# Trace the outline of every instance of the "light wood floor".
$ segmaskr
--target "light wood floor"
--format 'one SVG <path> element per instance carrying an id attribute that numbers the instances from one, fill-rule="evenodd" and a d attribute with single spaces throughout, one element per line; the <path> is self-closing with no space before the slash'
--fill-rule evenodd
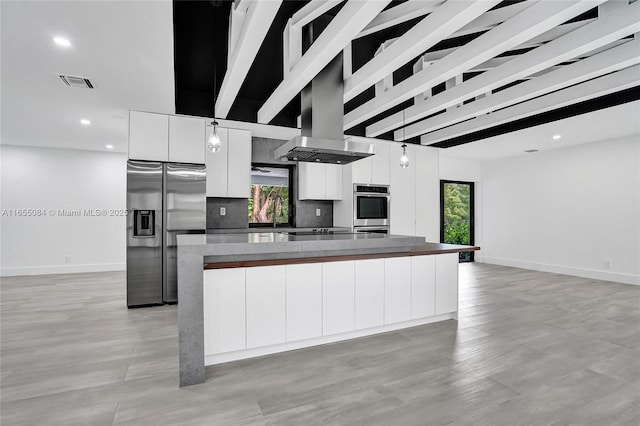
<path id="1" fill-rule="evenodd" d="M 640 425 L 640 287 L 482 264 L 465 264 L 461 266 L 460 319 L 354 340 L 207 368 L 207 383 L 179 390 L 177 367 L 177 307 L 171 306 L 128 310 L 125 305 L 124 272 L 7 278 L 1 282 L 1 425 L 109 425 L 113 424 L 186 425 L 321 424 L 408 425 Z"/>

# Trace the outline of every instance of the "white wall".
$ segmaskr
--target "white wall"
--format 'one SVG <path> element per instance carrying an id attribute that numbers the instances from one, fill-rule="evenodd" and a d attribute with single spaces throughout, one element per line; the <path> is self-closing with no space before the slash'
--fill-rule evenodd
<path id="1" fill-rule="evenodd" d="M 126 209 L 126 154 L 2 145 L 0 149 L 1 163 L 1 209 L 3 213 L 0 223 L 1 242 L 0 271 L 1 276 L 115 270 L 124 270 L 126 261 L 125 217 L 119 216 L 92 217 L 83 215 L 67 217 L 58 215 L 57 209 L 79 210 L 88 209 Z M 8 215 L 11 209 L 45 209 L 48 215 L 37 217 L 17 217 Z M 66 256 L 70 256 L 70 262 L 65 262 Z"/>
<path id="2" fill-rule="evenodd" d="M 592 143 L 561 149 L 482 163 L 483 198 L 482 203 L 482 250 L 484 262 L 628 283 L 640 284 L 640 145 L 638 138 L 630 138 Z M 604 260 L 612 260 L 612 268 L 605 268 Z"/>
<path id="3" fill-rule="evenodd" d="M 476 261 L 483 262 L 482 225 L 482 189 L 482 167 L 480 162 L 470 160 L 448 157 L 445 149 L 440 151 L 439 162 L 439 174 L 440 180 L 449 180 L 470 182 L 474 182 L 474 210 L 474 245 L 482 247 L 480 251 L 476 251 L 474 255 Z M 440 189 L 438 186 L 438 197 Z M 440 225 L 438 222 L 438 230 Z"/>

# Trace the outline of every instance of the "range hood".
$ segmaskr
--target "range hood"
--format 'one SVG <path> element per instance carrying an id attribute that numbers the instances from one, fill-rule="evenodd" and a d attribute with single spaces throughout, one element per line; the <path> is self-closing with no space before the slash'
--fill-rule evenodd
<path id="1" fill-rule="evenodd" d="M 304 136 L 297 136 L 275 150 L 275 157 L 282 160 L 325 163 L 336 164 L 347 164 L 352 162 L 375 154 L 375 145 L 368 143 L 354 141 L 349 138 L 342 140 L 327 139 Z"/>
<path id="2" fill-rule="evenodd" d="M 341 52 L 303 89 L 301 96 L 301 135 L 290 140 L 274 151 L 274 158 L 286 161 L 295 161 L 337 164 L 346 164 L 375 154 L 375 145 L 367 142 L 356 141 L 349 137 L 345 137 L 343 133 L 344 112 L 343 101 L 344 92 L 343 85 L 343 60 Z M 305 27 L 303 38 L 303 49 L 307 49 L 315 38 L 330 21 L 330 17 L 321 16 Z"/>

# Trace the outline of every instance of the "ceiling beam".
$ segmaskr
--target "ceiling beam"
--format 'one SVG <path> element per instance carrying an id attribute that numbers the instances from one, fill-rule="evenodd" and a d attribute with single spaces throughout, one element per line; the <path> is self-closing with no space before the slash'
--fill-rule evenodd
<path id="1" fill-rule="evenodd" d="M 390 0 L 364 1 L 349 0 L 297 63 L 258 111 L 258 123 L 268 123 L 332 60 L 336 57 L 355 36 L 382 11 Z"/>
<path id="2" fill-rule="evenodd" d="M 409 137 L 420 135 L 486 114 L 576 84 L 628 67 L 640 64 L 640 39 L 632 41 L 577 62 L 560 68 L 541 77 L 527 81 L 499 92 L 409 126 L 401 130 L 396 131 L 396 137 L 401 137 L 405 133 Z"/>
<path id="3" fill-rule="evenodd" d="M 406 109 L 404 113 L 406 122 L 412 122 L 430 115 L 483 93 L 488 92 L 509 83 L 534 74 L 567 60 L 574 58 L 640 30 L 640 1 L 605 15 L 587 25 L 581 27 L 557 39 L 519 56 L 504 64 L 422 102 Z M 385 128 L 395 128 L 402 126 L 402 118 L 392 121 L 389 116 L 380 122 L 375 124 L 377 132 Z M 408 138 L 411 133 L 405 133 Z"/>
<path id="4" fill-rule="evenodd" d="M 437 8 L 407 32 L 398 38 L 389 46 L 356 71 L 344 84 L 344 101 L 349 101 L 360 93 L 451 34 L 487 11 L 501 0 L 485 0 L 483 1 L 448 1 Z"/>
<path id="5" fill-rule="evenodd" d="M 367 25 L 355 38 L 360 38 L 399 24 L 422 16 L 432 12 L 437 7 L 442 4 L 445 0 L 408 0 L 406 2 L 382 12 Z"/>
<path id="6" fill-rule="evenodd" d="M 246 14 L 236 11 L 232 11 L 231 17 L 238 13 L 242 13 L 241 28 L 234 38 L 233 49 L 228 52 L 228 61 L 227 68 L 215 105 L 215 113 L 217 117 L 226 118 L 245 79 L 262 43 L 283 0 L 270 0 L 268 1 L 254 1 L 241 3 L 247 6 Z"/>
<path id="7" fill-rule="evenodd" d="M 507 108 L 421 136 L 421 145 L 429 145 L 457 137 L 542 113 L 603 96 L 640 85 L 640 66 L 636 65 L 577 85 Z"/>
<path id="8" fill-rule="evenodd" d="M 301 27 L 308 24 L 331 9 L 344 1 L 345 0 L 312 0 L 293 15 L 291 19 L 291 25 L 293 25 Z"/>
<path id="9" fill-rule="evenodd" d="M 372 99 L 345 115 L 344 129 L 348 129 L 385 111 L 421 93 L 494 57 L 503 52 L 507 51 L 579 14 L 588 10 L 604 0 L 587 1 L 546 1 L 536 2 L 528 8 L 489 31 L 456 50 L 444 58 L 401 82 L 383 94 Z M 390 125 L 387 131 L 396 128 Z"/>

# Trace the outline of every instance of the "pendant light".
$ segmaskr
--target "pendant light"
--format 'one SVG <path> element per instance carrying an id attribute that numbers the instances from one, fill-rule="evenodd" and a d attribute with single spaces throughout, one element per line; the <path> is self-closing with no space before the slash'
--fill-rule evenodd
<path id="1" fill-rule="evenodd" d="M 403 142 L 402 147 L 403 151 L 402 154 L 400 158 L 400 167 L 403 168 L 408 168 L 410 163 L 409 162 L 409 158 L 406 151 L 407 147 L 406 143 L 404 142 L 406 133 L 405 132 L 405 112 L 403 109 Z"/>
<path id="2" fill-rule="evenodd" d="M 212 130 L 207 140 L 206 146 L 208 150 L 212 153 L 216 153 L 220 151 L 222 147 L 220 137 L 217 131 L 218 123 L 215 118 L 215 105 L 217 98 L 217 89 L 216 60 L 215 43 L 214 45 L 214 85 L 213 116 L 213 120 L 211 123 Z"/>

